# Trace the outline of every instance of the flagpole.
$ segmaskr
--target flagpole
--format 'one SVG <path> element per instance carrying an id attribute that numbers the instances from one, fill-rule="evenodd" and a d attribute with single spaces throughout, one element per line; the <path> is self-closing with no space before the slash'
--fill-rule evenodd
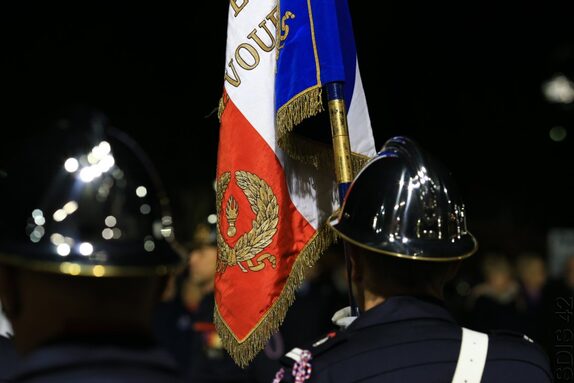
<path id="1" fill-rule="evenodd" d="M 343 86 L 343 82 L 331 82 L 324 85 L 327 92 L 327 96 L 334 155 L 336 179 L 338 184 L 339 199 L 341 206 L 353 178 L 351 159 L 350 141 L 347 120 L 347 116 L 344 99 Z M 353 316 L 359 316 L 359 310 L 352 290 L 351 265 L 348 248 L 345 241 L 344 248 L 349 289 L 349 302 Z"/>

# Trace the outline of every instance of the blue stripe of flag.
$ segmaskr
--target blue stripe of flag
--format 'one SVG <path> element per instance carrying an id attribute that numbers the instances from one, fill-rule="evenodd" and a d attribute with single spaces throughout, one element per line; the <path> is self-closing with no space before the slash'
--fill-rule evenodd
<path id="1" fill-rule="evenodd" d="M 347 0 L 280 0 L 281 18 L 290 12 L 296 17 L 284 19 L 289 28 L 289 32 L 281 47 L 277 64 L 276 85 L 276 111 L 301 93 L 312 87 L 334 81 L 343 81 L 346 105 L 350 105 L 352 95 L 354 87 L 356 67 L 356 50 Z M 317 80 L 317 57 L 319 61 L 320 73 L 320 84 Z M 315 43 L 313 45 L 313 31 Z"/>

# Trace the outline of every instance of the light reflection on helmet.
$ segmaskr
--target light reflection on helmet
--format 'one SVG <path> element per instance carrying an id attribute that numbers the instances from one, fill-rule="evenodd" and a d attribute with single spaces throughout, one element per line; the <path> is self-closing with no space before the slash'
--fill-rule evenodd
<path id="1" fill-rule="evenodd" d="M 471 233 L 467 230 L 465 206 L 451 175 L 443 166 L 406 137 L 394 137 L 386 142 L 379 154 L 366 165 L 352 183 L 342 207 L 340 215 L 334 216 L 330 219 L 331 226 L 345 240 L 372 251 L 396 257 L 428 261 L 451 261 L 465 258 L 473 254 L 477 249 L 477 242 Z"/>
<path id="2" fill-rule="evenodd" d="M 92 111 L 82 111 L 61 122 L 58 129 L 51 129 L 39 139 L 30 139 L 17 157 L 1 167 L 0 180 L 0 262 L 16 265 L 25 268 L 49 272 L 97 277 L 165 274 L 180 263 L 180 257 L 174 252 L 170 243 L 174 237 L 169 204 L 154 167 L 138 145 L 126 134 L 110 126 L 104 115 Z"/>

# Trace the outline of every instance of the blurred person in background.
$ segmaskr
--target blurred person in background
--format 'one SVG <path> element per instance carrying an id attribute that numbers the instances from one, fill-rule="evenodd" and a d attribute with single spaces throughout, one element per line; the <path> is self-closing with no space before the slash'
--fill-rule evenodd
<path id="1" fill-rule="evenodd" d="M 267 353 L 273 354 L 272 349 L 278 346 L 282 348 L 282 340 L 276 335 L 272 338 L 266 350 L 257 357 L 246 370 L 238 367 L 224 349 L 220 338 L 215 329 L 213 318 L 215 305 L 214 286 L 217 258 L 216 224 L 212 223 L 201 223 L 196 226 L 191 240 L 184 246 L 188 261 L 187 266 L 177 280 L 175 293 L 166 297 L 156 310 L 154 329 L 161 343 L 175 358 L 184 372 L 187 382 L 227 382 L 232 383 L 269 382 L 278 365 L 274 359 L 268 357 Z M 274 358 L 279 358 L 280 354 Z"/>
<path id="2" fill-rule="evenodd" d="M 547 273 L 545 261 L 540 255 L 532 253 L 520 255 L 517 260 L 517 270 L 519 279 L 526 301 L 528 307 L 536 308 L 539 305 L 542 298 L 543 289 L 547 280 Z"/>
<path id="3" fill-rule="evenodd" d="M 211 354 L 223 351 L 213 324 L 213 305 L 212 301 L 217 253 L 215 233 L 215 225 L 200 223 L 194 231 L 193 238 L 182 246 L 182 251 L 187 262 L 186 266 L 173 281 L 168 292 L 163 297 L 154 314 L 154 330 L 160 342 L 172 355 L 187 375 L 192 375 L 196 364 L 201 362 L 201 355 L 204 351 Z"/>
<path id="4" fill-rule="evenodd" d="M 564 261 L 560 274 L 555 278 L 549 280 L 543 291 L 543 300 L 541 306 L 542 320 L 540 328 L 542 336 L 542 342 L 549 355 L 553 356 L 551 360 L 555 371 L 561 371 L 560 376 L 564 376 L 565 368 L 572 368 L 572 356 L 571 352 L 574 341 L 574 255 L 572 255 Z M 570 373 L 570 377 L 574 380 L 574 374 Z"/>
<path id="5" fill-rule="evenodd" d="M 541 341 L 543 336 L 543 329 L 542 308 L 544 297 L 543 295 L 548 276 L 545 261 L 540 255 L 533 253 L 520 254 L 516 262 L 518 277 L 521 289 L 521 297 L 523 304 L 522 320 L 524 332 L 537 341 Z"/>
<path id="6" fill-rule="evenodd" d="M 526 331 L 523 314 L 525 307 L 524 301 L 521 296 L 520 286 L 514 275 L 515 275 L 512 265 L 505 255 L 491 253 L 485 255 L 482 266 L 484 281 L 473 288 L 469 299 L 470 321 L 470 327 L 481 331 L 498 330 L 510 330 L 520 332 Z"/>
<path id="7" fill-rule="evenodd" d="M 551 308 L 551 302 L 557 297 L 564 297 L 568 298 L 574 296 L 574 254 L 565 260 L 558 276 L 550 279 L 543 289 L 543 297 L 546 304 L 545 310 Z"/>
<path id="8" fill-rule="evenodd" d="M 151 313 L 165 286 L 166 276 L 180 264 L 180 258 L 172 249 L 173 232 L 168 200 L 152 164 L 135 141 L 110 125 L 105 116 L 89 109 L 78 109 L 38 137 L 30 138 L 7 163 L 0 163 L 0 300 L 14 331 L 14 343 L 22 359 L 10 379 L 15 382 L 179 382 L 179 375 L 175 363 L 156 344 L 151 333 Z"/>
<path id="9" fill-rule="evenodd" d="M 186 310 L 189 314 L 191 335 L 190 354 L 186 357 L 189 380 L 195 382 L 224 381 L 226 375 L 230 382 L 241 378 L 244 373 L 232 361 L 223 348 L 220 337 L 217 333 L 213 322 L 214 304 L 214 287 L 217 257 L 216 224 L 202 224 L 196 227 L 192 240 L 188 245 L 189 254 L 188 275 L 181 283 L 181 299 Z"/>
<path id="10" fill-rule="evenodd" d="M 569 289 L 570 295 L 574 295 L 574 255 L 573 255 L 569 257 L 565 263 L 563 278 L 565 287 L 567 292 Z"/>

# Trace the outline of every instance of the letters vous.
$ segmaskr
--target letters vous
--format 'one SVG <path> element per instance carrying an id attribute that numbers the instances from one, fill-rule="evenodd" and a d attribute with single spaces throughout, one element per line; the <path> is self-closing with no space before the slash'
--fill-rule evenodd
<path id="1" fill-rule="evenodd" d="M 258 27 L 253 29 L 246 37 L 246 41 L 241 43 L 235 48 L 233 57 L 230 59 L 225 72 L 225 81 L 234 87 L 238 87 L 241 83 L 241 69 L 245 71 L 250 71 L 256 68 L 260 61 L 260 54 L 269 53 L 275 48 L 276 41 L 275 36 L 276 27 L 278 24 L 277 14 L 278 10 L 277 5 L 258 25 Z M 245 8 L 249 4 L 249 0 L 231 0 L 230 4 L 235 16 L 236 18 Z"/>

